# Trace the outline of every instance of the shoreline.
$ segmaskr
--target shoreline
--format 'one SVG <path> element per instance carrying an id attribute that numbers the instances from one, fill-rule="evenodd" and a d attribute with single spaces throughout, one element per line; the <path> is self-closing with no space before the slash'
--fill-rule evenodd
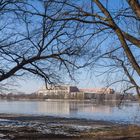
<path id="1" fill-rule="evenodd" d="M 49 121 L 75 121 L 80 123 L 83 122 L 94 123 L 105 125 L 103 124 L 114 125 L 118 125 L 122 126 L 123 124 L 123 126 L 128 125 L 135 125 L 140 127 L 140 124 L 132 121 L 133 122 L 122 121 L 124 122 L 118 121 L 111 120 L 113 121 L 106 120 L 102 120 L 98 119 L 100 120 L 88 118 L 68 117 L 64 116 L 43 115 L 33 114 L 18 114 L 8 113 L 10 114 L 4 113 L 0 113 L 0 119 L 14 120 L 19 121 L 35 121 L 33 120 L 40 121 L 44 121 L 42 120 Z"/>
<path id="2" fill-rule="evenodd" d="M 93 102 L 138 102 L 138 100 L 110 100 L 112 99 L 108 100 L 104 100 L 100 101 L 95 99 L 64 99 L 50 98 L 32 98 L 34 99 L 26 98 L 19 98 L 5 99 L 1 99 L 0 97 L 0 101 L 79 101 L 84 102 L 82 101 Z"/>
<path id="3" fill-rule="evenodd" d="M 7 119 L 11 120 L 24 121 L 28 121 L 37 120 L 41 121 L 46 120 L 52 121 L 53 120 L 58 120 L 63 121 L 61 120 L 70 121 L 74 121 L 72 120 L 79 122 L 90 122 L 94 123 L 109 124 L 117 124 L 121 125 L 121 124 L 121 123 L 109 121 L 101 120 L 95 120 L 83 118 L 65 117 L 57 116 L 53 116 L 47 115 L 49 116 L 45 115 L 38 115 L 22 114 L 14 114 L 0 113 L 0 119 Z M 126 125 L 124 124 L 122 124 L 122 125 Z"/>
<path id="4" fill-rule="evenodd" d="M 129 124 L 120 124 L 107 121 L 91 120 L 84 119 L 68 118 L 59 117 L 45 116 L 37 115 L 39 116 L 30 115 L 10 114 L 0 114 L 0 139 L 7 140 L 7 139 L 12 140 L 18 140 L 18 139 L 22 140 L 22 139 L 26 140 L 30 139 L 37 140 L 46 140 L 44 139 L 51 140 L 68 139 L 75 140 L 79 140 L 90 139 L 99 140 L 100 138 L 103 140 L 112 140 L 127 139 L 131 139 L 135 140 L 140 139 L 140 126 Z"/>

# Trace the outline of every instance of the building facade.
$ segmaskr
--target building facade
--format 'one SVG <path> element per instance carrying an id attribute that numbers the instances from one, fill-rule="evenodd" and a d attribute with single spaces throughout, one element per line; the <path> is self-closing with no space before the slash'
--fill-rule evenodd
<path id="1" fill-rule="evenodd" d="M 44 87 L 37 92 L 38 96 L 39 95 L 45 96 L 45 98 L 50 99 L 81 99 L 79 100 L 84 99 L 99 99 L 99 100 L 107 98 L 109 95 L 109 98 L 112 94 L 113 96 L 114 91 L 113 89 L 107 88 L 91 88 L 79 89 L 75 86 L 65 85 L 54 85 L 48 88 Z"/>
<path id="2" fill-rule="evenodd" d="M 37 92 L 39 94 L 48 95 L 52 95 L 52 94 L 56 95 L 65 94 L 70 94 L 72 92 L 79 92 L 79 90 L 76 86 L 64 85 L 54 85 L 48 88 L 48 89 L 45 87 L 44 87 Z"/>
<path id="3" fill-rule="evenodd" d="M 115 91 L 113 89 L 109 88 L 84 88 L 79 90 L 82 92 L 87 93 L 103 94 L 113 94 Z"/>

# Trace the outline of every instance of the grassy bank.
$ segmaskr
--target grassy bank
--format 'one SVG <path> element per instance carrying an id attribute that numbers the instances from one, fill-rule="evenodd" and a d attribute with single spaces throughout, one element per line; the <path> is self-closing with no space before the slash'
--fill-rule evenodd
<path id="1" fill-rule="evenodd" d="M 1 114 L 0 117 L 0 139 L 7 140 L 7 139 L 12 140 L 57 140 L 61 139 L 78 140 L 85 140 L 89 139 L 94 140 L 136 140 L 140 139 L 140 127 L 136 125 L 124 125 L 110 122 L 102 121 L 97 121 L 81 119 L 60 118 L 56 117 L 39 116 L 35 116 L 15 115 Z"/>

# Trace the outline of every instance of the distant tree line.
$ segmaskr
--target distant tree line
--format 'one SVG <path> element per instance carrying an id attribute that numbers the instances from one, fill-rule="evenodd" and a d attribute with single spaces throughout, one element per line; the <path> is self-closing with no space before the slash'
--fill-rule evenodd
<path id="1" fill-rule="evenodd" d="M 29 94 L 21 93 L 13 94 L 15 93 L 9 93 L 7 94 L 0 94 L 0 100 L 8 100 L 12 101 L 13 99 L 13 101 L 18 100 L 37 100 L 54 99 L 61 99 L 65 100 L 69 99 L 76 100 L 74 99 L 81 100 L 89 100 L 97 102 L 112 101 L 120 101 L 125 100 L 136 101 L 138 100 L 138 96 L 137 95 L 133 95 L 129 93 L 125 94 L 100 94 L 88 93 L 84 94 L 80 93 L 76 93 L 73 95 L 67 95 L 67 96 L 66 98 L 65 94 L 61 94 L 57 95 L 54 94 L 50 95 L 52 94 L 47 95 L 34 93 Z"/>
<path id="2" fill-rule="evenodd" d="M 0 94 L 0 99 L 3 100 L 30 100 L 37 99 L 37 100 L 41 99 L 45 99 L 45 97 L 40 95 L 34 94 L 36 93 L 28 94 L 23 93 L 17 94 L 10 93 L 6 94 Z"/>

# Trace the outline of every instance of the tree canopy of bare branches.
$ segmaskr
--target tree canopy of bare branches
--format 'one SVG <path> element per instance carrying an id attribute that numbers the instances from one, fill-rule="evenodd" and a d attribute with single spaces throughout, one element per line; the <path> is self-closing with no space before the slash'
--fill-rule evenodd
<path id="1" fill-rule="evenodd" d="M 97 67 L 99 66 L 103 69 L 105 74 L 109 73 L 109 75 L 114 74 L 115 79 L 120 77 L 122 78 L 113 82 L 114 83 L 121 82 L 125 82 L 127 88 L 123 91 L 126 91 L 135 88 L 138 94 L 140 95 L 140 88 L 139 84 L 140 76 L 140 22 L 140 0 L 128 0 L 120 1 L 122 0 L 110 1 L 92 0 L 88 1 L 82 0 L 83 1 L 65 0 L 55 0 L 54 2 L 58 4 L 62 3 L 65 5 L 63 9 L 63 14 L 59 17 L 54 19 L 53 17 L 48 17 L 52 20 L 57 21 L 67 21 L 74 25 L 81 27 L 80 30 L 89 29 L 83 32 L 83 36 L 85 36 L 89 38 L 91 53 L 90 57 L 96 53 L 91 51 L 95 49 L 100 51 L 100 53 L 93 62 Z M 77 26 L 74 26 L 75 30 L 78 30 Z M 120 75 L 122 76 L 115 76 L 116 75 Z"/>
<path id="2" fill-rule="evenodd" d="M 140 96 L 140 87 L 139 83 L 140 77 L 140 4 L 139 0 L 112 0 L 108 1 L 94 0 L 83 0 L 79 1 L 71 0 L 49 0 L 41 1 L 37 0 L 36 3 L 32 1 L 9 0 L 6 1 L 0 0 L 0 15 L 2 20 L 0 24 L 0 31 L 1 35 L 0 42 L 0 82 L 10 77 L 23 75 L 30 73 L 40 76 L 47 82 L 51 83 L 51 81 L 59 80 L 64 71 L 68 73 L 72 78 L 73 72 L 75 69 L 83 67 L 90 64 L 96 69 L 100 68 L 104 71 L 100 74 L 107 74 L 110 82 L 115 83 L 125 82 L 127 88 L 123 89 L 126 91 L 134 88 Z M 111 81 L 112 77 L 115 81 Z"/>
<path id="3" fill-rule="evenodd" d="M 36 1 L 36 4 L 35 1 L 5 0 L 0 0 L 0 16 L 1 20 L 0 25 L 0 35 L 1 33 L 0 42 L 0 81 L 3 81 L 9 78 L 23 76 L 30 73 L 38 76 L 44 79 L 46 83 L 60 82 L 62 78 L 67 73 L 72 79 L 74 70 L 84 66 L 84 64 L 81 56 L 83 53 L 83 47 L 80 42 L 76 41 L 75 34 L 79 33 L 79 37 L 81 33 L 72 29 L 72 25 L 66 21 L 61 21 L 53 20 L 50 18 L 56 19 L 61 16 L 63 9 L 63 3 L 58 5 L 53 1 Z"/>

